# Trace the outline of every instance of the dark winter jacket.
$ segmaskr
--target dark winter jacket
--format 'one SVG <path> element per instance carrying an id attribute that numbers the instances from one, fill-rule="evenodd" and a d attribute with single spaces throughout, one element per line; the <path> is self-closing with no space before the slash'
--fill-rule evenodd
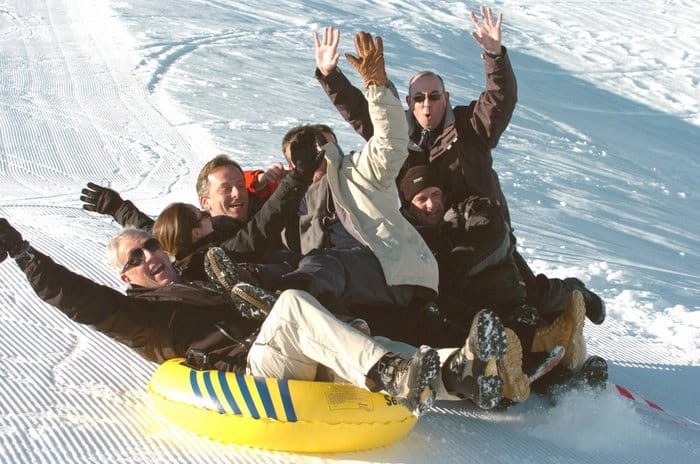
<path id="1" fill-rule="evenodd" d="M 212 336 L 226 332 L 225 338 L 231 358 L 222 357 L 216 367 L 228 370 L 244 369 L 247 350 L 240 350 L 240 345 L 258 330 L 260 322 L 243 319 L 222 295 L 197 284 L 176 284 L 152 289 L 140 288 L 130 289 L 125 295 L 109 287 L 98 284 L 56 263 L 49 257 L 30 248 L 31 259 L 18 260 L 19 265 L 26 275 L 33 289 L 41 299 L 57 308 L 75 322 L 92 326 L 96 330 L 131 348 L 149 360 L 158 363 L 174 357 L 184 357 L 192 346 L 196 346 Z"/>
<path id="2" fill-rule="evenodd" d="M 486 196 L 499 205 L 507 222 L 510 223 L 509 211 L 497 175 L 492 166 L 493 162 L 491 152 L 509 123 L 517 101 L 517 83 L 505 47 L 502 47 L 502 55 L 495 58 L 484 55 L 486 78 L 486 89 L 477 100 L 466 106 L 448 107 L 443 123 L 433 136 L 432 147 L 428 156 L 416 145 L 420 137 L 421 129 L 415 120 L 411 111 L 407 112 L 410 136 L 413 144 L 409 146 L 410 154 L 403 168 L 416 164 L 425 164 L 426 159 L 436 166 L 450 206 L 456 205 L 472 195 Z M 367 104 L 360 89 L 355 88 L 337 67 L 336 70 L 324 77 L 317 68 L 316 77 L 340 113 L 363 138 L 368 139 L 373 135 L 373 127 L 368 115 Z"/>
<path id="3" fill-rule="evenodd" d="M 236 223 L 237 227 L 231 227 L 231 221 L 220 221 L 214 223 L 214 232 L 200 239 L 193 247 L 194 251 L 184 258 L 176 262 L 175 266 L 186 280 L 208 280 L 204 271 L 204 257 L 208 249 L 213 246 L 220 246 L 227 250 L 236 261 L 243 262 L 261 262 L 266 254 L 271 253 L 283 247 L 282 238 L 283 228 L 296 220 L 298 207 L 309 186 L 309 182 L 302 180 L 292 171 L 284 178 L 275 191 L 267 200 L 256 214 L 245 224 Z M 217 216 L 211 219 L 232 219 Z"/>
<path id="4" fill-rule="evenodd" d="M 523 303 L 525 296 L 525 287 L 518 271 L 514 257 L 514 245 L 510 228 L 503 218 L 501 210 L 496 203 L 485 197 L 472 196 L 454 208 L 449 209 L 443 221 L 435 225 L 419 225 L 404 208 L 404 213 L 419 231 L 438 261 L 440 281 L 439 305 L 442 311 L 453 320 L 462 323 L 471 323 L 471 314 L 484 307 L 497 308 L 513 308 Z"/>

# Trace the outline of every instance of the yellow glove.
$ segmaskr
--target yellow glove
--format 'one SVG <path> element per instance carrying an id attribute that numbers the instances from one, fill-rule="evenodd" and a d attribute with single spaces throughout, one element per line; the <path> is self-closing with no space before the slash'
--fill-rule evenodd
<path id="1" fill-rule="evenodd" d="M 346 53 L 345 57 L 357 71 L 363 79 L 365 89 L 370 85 L 384 86 L 388 81 L 385 69 L 382 38 L 378 37 L 373 41 L 371 34 L 361 31 L 355 35 L 354 41 L 356 50 L 358 57 Z"/>

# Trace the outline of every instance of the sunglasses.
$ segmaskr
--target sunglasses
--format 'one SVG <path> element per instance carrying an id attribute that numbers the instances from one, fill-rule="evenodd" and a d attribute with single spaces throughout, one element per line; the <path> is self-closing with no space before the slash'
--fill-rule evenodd
<path id="1" fill-rule="evenodd" d="M 144 249 L 152 253 L 153 253 L 161 249 L 159 241 L 155 238 L 150 238 L 145 241 L 141 247 L 133 249 L 129 251 L 128 258 L 121 272 L 124 273 L 133 268 L 141 265 L 145 260 Z"/>
<path id="2" fill-rule="evenodd" d="M 426 95 L 430 101 L 437 101 L 441 99 L 443 95 L 443 93 L 438 91 L 433 91 L 428 94 L 427 92 L 419 93 L 415 94 L 413 98 L 415 102 L 420 103 L 421 103 L 426 99 Z"/>

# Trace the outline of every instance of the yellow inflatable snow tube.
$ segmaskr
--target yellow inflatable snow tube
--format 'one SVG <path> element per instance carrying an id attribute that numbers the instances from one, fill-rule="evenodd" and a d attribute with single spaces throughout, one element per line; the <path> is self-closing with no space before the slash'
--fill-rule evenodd
<path id="1" fill-rule="evenodd" d="M 405 436 L 415 425 L 416 417 L 389 395 L 374 393 L 346 384 L 265 378 L 214 370 L 200 371 L 189 368 L 183 364 L 184 359 L 174 359 L 166 362 L 157 369 L 148 385 L 156 409 L 170 421 L 187 430 L 218 441 L 277 451 L 320 453 L 362 450 L 387 445 Z"/>

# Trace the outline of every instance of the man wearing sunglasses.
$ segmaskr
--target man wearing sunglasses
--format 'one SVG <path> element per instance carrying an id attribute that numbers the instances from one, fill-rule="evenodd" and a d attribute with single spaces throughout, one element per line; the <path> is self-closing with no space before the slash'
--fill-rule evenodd
<path id="1" fill-rule="evenodd" d="M 481 6 L 481 21 L 471 12 L 471 20 L 477 30 L 471 34 L 483 51 L 486 80 L 485 90 L 478 99 L 465 106 L 452 106 L 442 78 L 434 71 L 420 71 L 411 78 L 406 99 L 410 138 L 409 155 L 399 177 L 412 165 L 430 164 L 439 177 L 444 192 L 446 208 L 462 206 L 472 194 L 482 196 L 496 204 L 510 227 L 509 209 L 496 172 L 493 168 L 492 150 L 509 124 L 517 99 L 517 84 L 506 49 L 502 44 L 502 13 L 495 20 L 491 10 Z M 327 26 L 322 37 L 315 36 L 316 77 L 324 90 L 343 117 L 366 139 L 373 135 L 374 129 L 367 111 L 367 104 L 360 90 L 353 86 L 337 66 L 338 60 L 339 30 Z M 569 294 L 574 290 L 580 291 L 585 299 L 587 316 L 594 323 L 601 324 L 606 316 L 603 300 L 576 278 L 554 279 L 541 274 L 536 276 L 516 249 L 513 254 L 522 278 L 526 284 L 528 301 L 542 313 L 555 317 L 565 310 Z"/>
<path id="2" fill-rule="evenodd" d="M 435 397 L 431 385 L 440 372 L 440 355 L 430 347 L 422 346 L 411 355 L 402 356 L 390 351 L 381 344 L 338 320 L 307 293 L 295 290 L 284 292 L 270 311 L 259 319 L 246 319 L 233 309 L 225 296 L 201 283 L 184 283 L 156 241 L 147 231 L 125 227 L 108 244 L 109 259 L 128 287 L 126 295 L 72 272 L 32 247 L 6 219 L 0 218 L 0 262 L 10 255 L 24 273 L 37 295 L 78 323 L 86 324 L 129 347 L 150 361 L 160 363 L 175 357 L 186 357 L 191 367 L 243 372 L 253 375 L 314 381 L 319 365 L 327 366 L 341 379 L 371 391 L 383 391 L 395 397 L 417 416 L 429 410 Z M 295 330 L 285 330 L 291 323 Z"/>

